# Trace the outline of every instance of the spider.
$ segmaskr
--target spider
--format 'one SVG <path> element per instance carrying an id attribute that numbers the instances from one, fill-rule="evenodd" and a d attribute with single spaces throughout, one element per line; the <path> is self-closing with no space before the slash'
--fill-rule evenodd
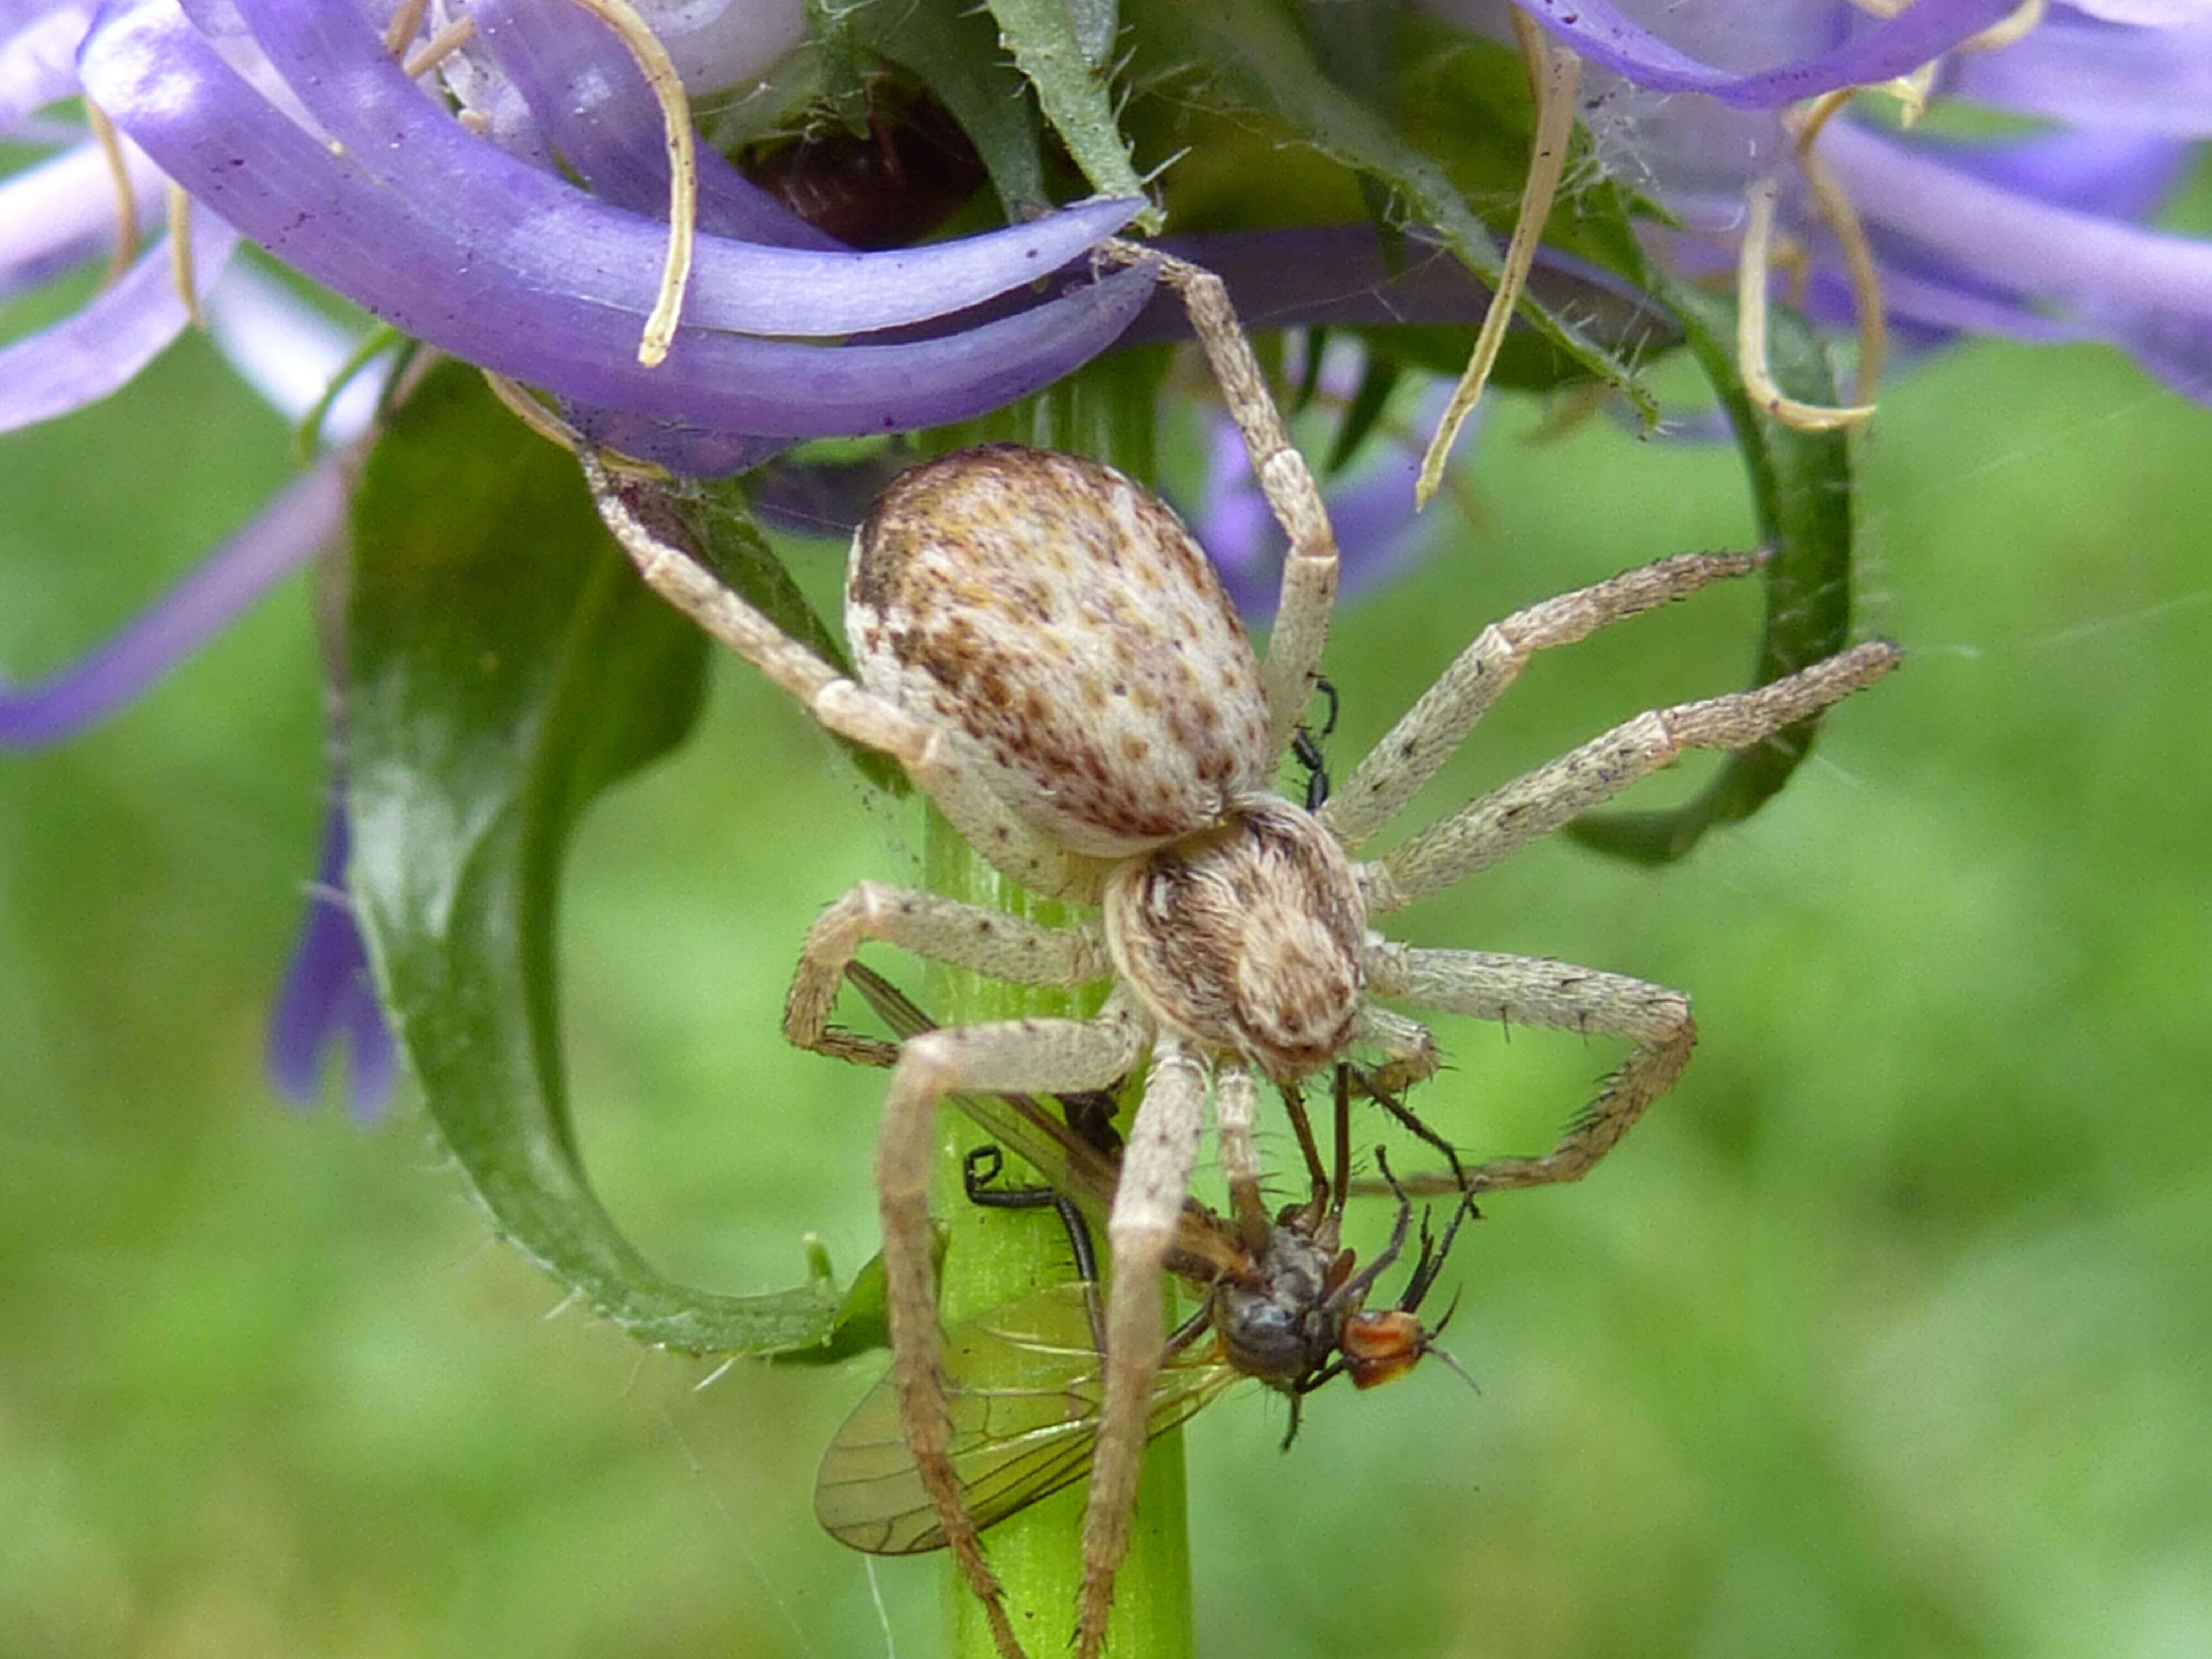
<path id="1" fill-rule="evenodd" d="M 896 1384 L 905 1434 L 949 1546 L 1008 1659 L 1023 1654 L 949 1457 L 927 1197 L 938 1105 L 955 1091 L 1081 1093 L 1146 1069 L 1110 1218 L 1103 1404 L 1084 1528 L 1078 1659 L 1098 1655 L 1129 1530 L 1149 1391 L 1165 1346 L 1161 1278 L 1194 1169 L 1210 1084 L 1223 1171 L 1232 1184 L 1255 1180 L 1258 1081 L 1295 1085 L 1357 1046 L 1383 1055 L 1375 1074 L 1396 1088 L 1434 1072 L 1438 1051 L 1427 1028 L 1377 1000 L 1627 1040 L 1633 1052 L 1547 1154 L 1493 1160 L 1465 1172 L 1471 1191 L 1571 1181 L 1583 1174 L 1679 1075 L 1695 1038 L 1687 999 L 1655 983 L 1533 957 L 1404 945 L 1370 930 L 1374 921 L 1478 872 L 1692 750 L 1755 745 L 1881 678 L 1900 659 L 1891 643 L 1870 641 L 1758 689 L 1648 712 L 1454 811 L 1374 860 L 1356 856 L 1455 751 L 1531 655 L 1758 566 L 1759 555 L 1680 555 L 1535 605 L 1486 629 L 1314 813 L 1270 787 L 1313 691 L 1337 586 L 1338 553 L 1316 483 L 1290 436 L 1218 276 L 1188 263 L 1122 244 L 1109 257 L 1149 263 L 1181 298 L 1287 544 L 1278 612 L 1264 656 L 1256 652 L 1201 550 L 1165 503 L 1109 467 L 1062 454 L 995 445 L 941 456 L 895 478 L 855 534 L 845 588 L 845 622 L 858 679 L 845 678 L 730 591 L 665 532 L 648 493 L 580 458 L 604 518 L 647 583 L 792 695 L 830 732 L 895 757 L 978 854 L 1030 890 L 1099 907 L 1061 929 L 908 889 L 866 881 L 830 905 L 807 934 L 783 1018 L 793 1043 L 891 1070 L 876 1161 Z M 935 1030 L 896 1045 L 843 1032 L 830 1019 L 844 968 L 871 941 L 1028 986 L 1112 985 L 1095 1018 L 1024 1019 Z"/>

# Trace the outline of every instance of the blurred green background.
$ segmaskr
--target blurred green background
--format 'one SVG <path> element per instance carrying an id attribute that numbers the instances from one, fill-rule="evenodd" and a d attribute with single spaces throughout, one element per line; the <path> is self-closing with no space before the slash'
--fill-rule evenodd
<path id="1" fill-rule="evenodd" d="M 1446 1276 L 1466 1294 L 1450 1340 L 1482 1394 L 1432 1367 L 1380 1394 L 1321 1395 L 1285 1458 L 1280 1401 L 1240 1393 L 1189 1433 L 1201 1651 L 1214 1655 L 2196 1656 L 2212 1651 L 2212 991 L 2206 904 L 2212 818 L 2212 419 L 2101 350 L 1962 349 L 1898 378 L 1862 448 L 1864 618 L 1913 647 L 1907 670 L 1837 714 L 1813 763 L 1765 813 L 1659 873 L 1545 844 L 1404 920 L 1414 940 L 1537 952 L 1662 980 L 1694 994 L 1705 1038 L 1681 1087 L 1580 1188 L 1498 1198 Z M 41 1656 L 928 1655 L 938 1643 L 934 1564 L 866 1564 L 817 1532 L 808 1498 L 818 1451 L 878 1363 L 825 1373 L 744 1365 L 699 1392 L 704 1366 L 635 1348 L 496 1244 L 408 1100 L 374 1127 L 277 1103 L 258 1070 L 264 1018 L 310 873 L 322 802 L 317 676 L 304 582 L 295 581 L 122 719 L 59 752 L 0 758 L 0 1651 Z M 569 1042 L 583 1134 L 611 1209 L 668 1270 L 732 1291 L 795 1283 L 807 1230 L 850 1272 L 875 1248 L 866 1169 L 880 1083 L 780 1044 L 774 1026 L 797 942 L 817 907 L 854 879 L 910 871 L 918 824 L 872 799 L 790 707 L 733 668 L 689 749 L 599 808 L 577 848 L 564 924 Z M 0 447 L 0 664 L 18 678 L 50 668 L 121 620 L 289 472 L 289 434 L 190 341 L 121 398 Z M 1537 405 L 1502 397 L 1468 475 L 1479 503 L 1414 578 L 1344 617 L 1326 666 L 1345 697 L 1335 762 L 1346 767 L 1486 618 L 1665 552 L 1744 543 L 1750 524 L 1733 452 L 1638 443 L 1601 422 L 1536 446 Z M 1415 812 L 1418 819 L 1642 708 L 1739 685 L 1750 661 L 1758 595 L 1717 592 L 1538 663 Z M 1534 1150 L 1618 1057 L 1607 1045 L 1452 1021 L 1431 1118 L 1478 1150 Z M 1686 795 L 1705 768 L 1685 765 L 1636 804 Z"/>

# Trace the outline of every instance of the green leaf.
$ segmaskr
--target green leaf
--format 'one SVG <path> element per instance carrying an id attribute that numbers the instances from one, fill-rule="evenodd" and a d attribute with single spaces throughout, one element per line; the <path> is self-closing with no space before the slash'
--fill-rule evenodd
<path id="1" fill-rule="evenodd" d="M 1333 82 L 1316 63 L 1296 27 L 1267 0 L 1144 0 L 1138 36 L 1148 57 L 1147 77 L 1167 81 L 1178 70 L 1199 76 L 1222 95 L 1261 115 L 1280 120 L 1316 149 L 1343 165 L 1388 185 L 1472 271 L 1494 283 L 1502 271 L 1502 251 L 1450 173 L 1433 157 L 1407 141 L 1386 117 Z M 1648 421 L 1656 420 L 1656 403 L 1625 361 L 1581 328 L 1524 292 L 1519 312 L 1554 349 L 1628 399 Z M 1522 113 L 1516 166 L 1526 166 L 1528 121 Z"/>
<path id="2" fill-rule="evenodd" d="M 1323 477 L 1335 476 L 1352 459 L 1387 410 L 1389 400 L 1402 376 L 1401 364 L 1386 355 L 1374 354 L 1364 363 L 1361 381 L 1346 410 L 1323 468 Z"/>
<path id="3" fill-rule="evenodd" d="M 849 678 L 852 672 L 842 642 L 821 618 L 754 520 L 745 500 L 745 487 L 740 481 L 678 478 L 665 486 L 640 491 L 639 507 L 647 500 L 659 508 L 654 528 L 665 537 L 690 551 L 729 587 L 782 630 Z M 904 794 L 910 787 L 903 771 L 890 757 L 837 738 L 854 765 L 872 785 L 896 794 Z"/>
<path id="4" fill-rule="evenodd" d="M 890 1346 L 885 1275 L 880 1253 L 865 1263 L 836 1307 L 829 1332 L 817 1344 L 778 1353 L 773 1357 L 778 1364 L 827 1365 Z M 828 1282 L 826 1271 L 818 1276 L 818 1282 Z"/>
<path id="5" fill-rule="evenodd" d="M 1517 52 L 1504 45 L 1474 38 L 1432 20 L 1413 18 L 1407 28 L 1416 45 L 1401 82 L 1396 107 L 1397 126 L 1407 142 L 1436 160 L 1465 200 L 1484 206 L 1495 228 L 1509 232 L 1525 179 L 1534 139 L 1534 110 L 1525 66 Z M 1571 143 L 1566 179 L 1545 226 L 1545 245 L 1577 255 L 1640 287 L 1646 286 L 1647 264 L 1629 219 L 1631 207 L 1644 205 L 1600 170 L 1590 159 L 1586 131 L 1577 127 Z"/>
<path id="6" fill-rule="evenodd" d="M 562 854 L 581 814 L 598 793 L 674 747 L 694 723 L 703 685 L 704 639 L 638 582 L 602 531 L 568 456 L 531 435 L 497 406 L 473 372 L 452 363 L 435 369 L 397 410 L 369 459 L 354 510 L 352 585 L 348 612 L 349 811 L 355 851 L 349 879 L 387 1012 L 438 1130 L 501 1231 L 566 1286 L 643 1340 L 691 1352 L 762 1353 L 817 1343 L 830 1333 L 839 1298 L 827 1283 L 749 1298 L 713 1294 L 667 1280 L 643 1261 L 599 1205 L 585 1172 L 568 1114 L 559 1041 L 555 913 Z"/>
<path id="7" fill-rule="evenodd" d="M 1119 24 L 1118 0 L 1066 0 L 1073 30 L 1085 57 L 1096 71 L 1103 72 L 1110 66 Z"/>
<path id="8" fill-rule="evenodd" d="M 855 137 L 866 134 L 870 104 L 859 32 L 855 21 L 855 8 L 830 0 L 805 0 L 804 15 L 810 42 L 820 70 L 817 104 L 840 127 Z"/>
<path id="9" fill-rule="evenodd" d="M 1133 169 L 1115 116 L 1108 79 L 1095 70 L 1079 40 L 1066 0 L 988 0 L 988 9 L 999 25 L 1000 40 L 1034 88 L 1044 114 L 1095 191 L 1109 197 L 1137 198 L 1146 193 Z M 1162 216 L 1154 210 L 1138 216 L 1138 227 L 1148 232 L 1158 230 Z"/>
<path id="10" fill-rule="evenodd" d="M 869 0 L 846 11 L 859 40 L 869 51 L 902 67 L 928 86 L 973 142 L 1009 216 L 1018 221 L 1045 210 L 1051 204 L 1044 179 L 1041 131 L 1036 106 L 1021 74 L 1000 52 L 998 34 L 988 15 L 959 0 Z"/>
<path id="11" fill-rule="evenodd" d="M 1848 644 L 1854 524 L 1848 432 L 1808 433 L 1788 428 L 1753 408 L 1735 367 L 1734 302 L 1669 278 L 1653 289 L 1682 324 L 1690 350 L 1720 397 L 1746 463 L 1762 540 L 1772 553 L 1765 572 L 1765 616 L 1753 684 L 1766 684 L 1836 653 Z M 1786 728 L 1759 745 L 1731 755 L 1709 785 L 1694 799 L 1673 811 L 1595 814 L 1567 825 L 1569 834 L 1594 848 L 1645 864 L 1665 863 L 1682 857 L 1712 827 L 1742 821 L 1779 791 L 1812 747 L 1817 719 Z M 1771 311 L 1768 348 L 1772 375 L 1786 394 L 1824 406 L 1838 401 L 1834 382 L 1819 338 L 1794 313 Z"/>

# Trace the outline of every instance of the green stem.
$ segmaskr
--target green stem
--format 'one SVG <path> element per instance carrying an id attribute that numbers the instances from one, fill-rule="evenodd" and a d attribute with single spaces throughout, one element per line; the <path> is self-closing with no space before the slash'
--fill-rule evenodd
<path id="1" fill-rule="evenodd" d="M 948 1235 L 939 1289 L 941 1316 L 950 1323 L 1072 1274 L 1061 1225 L 1053 1212 L 988 1210 L 966 1203 L 961 1187 L 962 1158 L 984 1135 L 958 1113 L 942 1113 L 933 1206 Z M 1183 1455 L 1179 1430 L 1153 1442 L 1144 1465 L 1130 1553 L 1120 1572 L 1107 1654 L 1127 1659 L 1186 1659 L 1193 1649 Z M 1081 1531 L 1086 1483 L 1079 1483 L 1018 1513 L 989 1532 L 986 1547 L 1006 1589 L 1010 1615 L 1031 1655 L 1056 1659 L 1069 1638 L 1081 1576 Z M 1096 994 L 1030 989 L 939 967 L 932 970 L 926 993 L 930 1008 L 948 1025 L 1018 1018 L 1080 1016 L 1096 1007 Z M 927 883 L 935 891 L 1049 923 L 1063 921 L 1067 907 L 1034 897 L 976 858 L 933 810 L 927 816 L 924 856 Z M 958 1659 L 997 1659 L 981 1608 L 956 1571 L 947 1569 L 948 1651 Z"/>
<path id="2" fill-rule="evenodd" d="M 1073 1274 L 1060 1222 L 1051 1212 L 984 1210 L 964 1201 L 960 1160 L 982 1137 L 958 1112 L 943 1112 L 933 1206 L 949 1236 L 941 1275 L 940 1313 L 949 1322 Z M 1109 1659 L 1190 1659 L 1193 1644 L 1184 1461 L 1179 1429 L 1152 1442 L 1140 1477 L 1130 1552 L 1120 1571 L 1107 1647 Z M 1146 483 L 1153 483 L 1153 404 L 1168 362 L 1164 352 L 1132 352 L 1094 364 L 1036 398 L 961 432 L 959 439 L 1009 438 L 1103 459 Z M 1060 1659 L 1072 1633 L 1081 1575 L 1081 1531 L 1087 1483 L 1079 1482 L 993 1528 L 985 1544 L 1006 1588 L 1012 1622 L 1033 1659 Z M 1027 1017 L 1080 1017 L 1096 1012 L 1100 988 L 1074 993 L 1036 990 L 933 967 L 926 990 L 931 1012 L 946 1025 Z M 932 890 L 1052 924 L 1066 920 L 1070 907 L 1033 896 L 977 858 L 933 809 L 925 830 L 925 879 Z M 949 1653 L 957 1659 L 998 1659 L 979 1605 L 948 1566 Z"/>

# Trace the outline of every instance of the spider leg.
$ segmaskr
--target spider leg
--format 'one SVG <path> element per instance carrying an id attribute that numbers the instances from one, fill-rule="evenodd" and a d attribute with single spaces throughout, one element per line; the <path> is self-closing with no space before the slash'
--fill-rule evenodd
<path id="1" fill-rule="evenodd" d="M 980 855 L 1025 887 L 1042 894 L 1084 896 L 1097 878 L 1089 862 L 1054 845 L 1009 811 L 977 779 L 955 731 L 919 718 L 840 672 L 724 585 L 680 540 L 681 532 L 653 512 L 652 501 L 612 476 L 593 453 L 582 450 L 578 461 L 604 521 L 649 586 L 793 697 L 827 731 L 896 759 Z"/>
<path id="2" fill-rule="evenodd" d="M 1083 1577 L 1076 1644 L 1078 1659 L 1096 1659 L 1104 1643 L 1115 1574 L 1127 1551 L 1152 1382 L 1165 1348 L 1161 1277 L 1194 1167 L 1202 1121 L 1205 1077 L 1198 1059 L 1178 1040 L 1164 1031 L 1156 1038 L 1145 1094 L 1133 1122 L 1109 1224 L 1112 1275 L 1109 1295 L 1103 1407 L 1083 1534 Z"/>
<path id="3" fill-rule="evenodd" d="M 1249 1069 L 1224 1066 L 1218 1070 L 1215 1083 L 1215 1108 L 1219 1154 L 1231 1198 L 1231 1212 L 1247 1249 L 1256 1254 L 1265 1249 L 1270 1222 L 1261 1194 L 1259 1163 L 1255 1139 L 1258 1103 L 1257 1087 Z"/>
<path id="4" fill-rule="evenodd" d="M 933 1161 L 936 1108 L 945 1094 L 959 1091 L 1022 1091 L 1103 1087 L 1121 1076 L 1139 1057 L 1145 1032 L 1126 1006 L 1111 1000 L 1097 1020 L 1018 1020 L 929 1031 L 906 1042 L 893 1070 L 877 1152 L 876 1172 L 882 1224 L 886 1291 L 902 1425 L 959 1569 L 986 1609 L 998 1646 L 1006 1659 L 1023 1659 L 1023 1651 L 1006 1611 L 1002 1589 L 981 1549 L 950 1459 L 951 1425 L 939 1368 L 937 1310 L 927 1195 Z"/>
<path id="5" fill-rule="evenodd" d="M 809 931 L 787 1000 L 782 1029 L 787 1040 L 796 1046 L 867 1064 L 890 1065 L 897 1054 L 897 1044 L 855 1036 L 829 1024 L 843 974 L 864 942 L 880 941 L 993 978 L 1028 985 L 1073 986 L 1103 977 L 1112 970 L 1103 941 L 1095 931 L 1056 929 L 1004 913 L 926 892 L 863 881 L 828 907 Z"/>
<path id="6" fill-rule="evenodd" d="M 1684 749 L 1735 750 L 1755 745 L 1871 684 L 1894 668 L 1903 657 L 1896 645 L 1877 639 L 1759 688 L 1643 714 L 1581 747 L 1471 803 L 1419 833 L 1379 860 L 1356 866 L 1370 916 L 1395 910 L 1465 879 L 1673 762 Z"/>
<path id="7" fill-rule="evenodd" d="M 1385 945 L 1376 947 L 1367 962 L 1370 990 L 1381 994 L 1515 1025 L 1537 1026 L 1627 1038 L 1637 1046 L 1629 1060 L 1610 1077 L 1600 1096 L 1573 1120 L 1549 1154 L 1491 1159 L 1464 1172 L 1467 1194 L 1577 1180 L 1610 1150 L 1651 1102 L 1672 1085 L 1688 1058 L 1697 1034 L 1687 1000 L 1681 994 L 1650 982 L 1553 961 L 1494 953 Z M 1415 1191 L 1454 1191 L 1452 1177 L 1439 1176 L 1411 1179 L 1405 1188 Z"/>
<path id="8" fill-rule="evenodd" d="M 1334 792 L 1319 816 L 1353 850 L 1398 813 L 1444 763 L 1535 652 L 1579 641 L 1601 628 L 1680 598 L 1716 580 L 1749 573 L 1761 562 L 1759 555 L 1686 555 L 1668 558 L 1526 608 L 1485 629 Z"/>
<path id="9" fill-rule="evenodd" d="M 1221 279 L 1210 270 L 1141 245 L 1109 241 L 1103 252 L 1123 263 L 1158 262 L 1162 280 L 1178 292 L 1245 447 L 1262 493 L 1287 539 L 1279 597 L 1261 673 L 1270 717 L 1270 755 L 1279 755 L 1288 746 L 1310 695 L 1328 633 L 1339 579 L 1339 555 L 1321 491 L 1303 454 L 1294 446 L 1249 341 L 1236 317 Z"/>

